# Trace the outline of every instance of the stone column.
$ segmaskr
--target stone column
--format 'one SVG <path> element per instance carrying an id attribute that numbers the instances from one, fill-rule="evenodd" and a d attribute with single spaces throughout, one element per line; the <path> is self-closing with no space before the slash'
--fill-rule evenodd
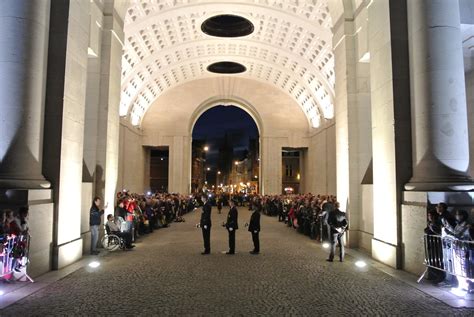
<path id="1" fill-rule="evenodd" d="M 81 219 L 82 189 L 82 178 L 84 127 L 84 118 L 85 114 L 89 27 L 89 8 L 90 2 L 78 0 L 69 0 L 65 1 L 51 1 L 51 8 L 49 45 L 44 134 L 46 141 L 43 148 L 44 155 L 43 173 L 52 182 L 54 206 L 53 265 L 53 269 L 59 269 L 72 263 L 82 257 Z"/>
<path id="2" fill-rule="evenodd" d="M 409 180 L 411 171 L 411 132 L 408 55 L 408 39 L 406 15 L 406 1 L 377 0 L 372 2 L 368 8 L 368 31 L 370 59 L 371 122 L 372 126 L 373 184 L 373 216 L 374 236 L 372 240 L 372 255 L 375 259 L 393 267 L 400 268 L 401 264 L 401 236 L 400 219 L 403 185 Z"/>
<path id="3" fill-rule="evenodd" d="M 261 177 L 260 182 L 261 186 L 261 194 L 268 195 L 282 194 L 282 143 L 280 138 L 276 137 L 261 136 L 261 147 L 262 151 L 260 164 L 261 172 Z"/>
<path id="4" fill-rule="evenodd" d="M 114 201 L 117 190 L 119 151 L 119 125 L 120 83 L 122 48 L 123 33 L 121 23 L 113 14 L 114 10 L 112 1 L 106 5 L 104 11 L 100 67 L 100 94 L 98 114 L 97 148 L 96 147 L 97 159 L 96 166 L 104 171 L 100 176 L 97 169 L 95 180 L 96 187 L 95 194 L 104 197 L 104 201 L 109 203 L 105 215 L 114 213 Z"/>
<path id="5" fill-rule="evenodd" d="M 333 47 L 335 59 L 335 73 L 336 77 L 335 88 L 336 93 L 335 100 L 336 151 L 337 195 L 342 210 L 346 211 L 351 230 L 346 235 L 348 246 L 357 247 L 360 241 L 366 240 L 370 241 L 372 237 L 362 230 L 363 219 L 362 214 L 362 190 L 361 183 L 368 169 L 372 155 L 371 141 L 371 117 L 369 63 L 363 62 L 367 53 L 367 10 L 363 9 L 355 16 L 345 14 L 334 27 Z"/>
<path id="6" fill-rule="evenodd" d="M 6 0 L 2 2 L 2 9 L 0 13 L 0 59 L 0 109 L 1 115 L 0 122 L 0 188 L 50 188 L 50 183 L 42 176 L 42 152 L 46 73 L 49 27 L 50 1 Z"/>
<path id="7" fill-rule="evenodd" d="M 408 9 L 411 96 L 413 143 L 413 176 L 409 183 L 404 186 L 408 190 L 426 191 L 447 190 L 470 190 L 474 188 L 474 183 L 468 175 L 469 163 L 469 139 L 468 135 L 465 82 L 462 46 L 460 26 L 459 0 L 448 1 L 438 0 L 415 0 L 407 1 Z"/>

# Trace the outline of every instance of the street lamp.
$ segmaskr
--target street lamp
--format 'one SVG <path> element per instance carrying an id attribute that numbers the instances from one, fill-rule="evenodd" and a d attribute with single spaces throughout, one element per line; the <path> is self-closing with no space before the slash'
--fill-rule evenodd
<path id="1" fill-rule="evenodd" d="M 219 175 L 221 175 L 221 172 L 219 171 L 216 173 Z"/>
<path id="2" fill-rule="evenodd" d="M 210 167 L 207 167 L 207 171 L 210 171 Z"/>
<path id="3" fill-rule="evenodd" d="M 206 147 L 205 145 L 204 150 L 206 153 L 209 149 L 209 147 L 207 146 Z"/>

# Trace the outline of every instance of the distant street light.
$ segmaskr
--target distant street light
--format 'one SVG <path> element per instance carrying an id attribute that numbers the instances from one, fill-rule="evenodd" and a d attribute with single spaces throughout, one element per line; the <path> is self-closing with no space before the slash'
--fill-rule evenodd
<path id="1" fill-rule="evenodd" d="M 207 167 L 207 171 L 210 171 L 210 167 Z"/>
<path id="2" fill-rule="evenodd" d="M 238 161 L 235 161 L 235 165 L 238 165 L 239 164 Z"/>
<path id="3" fill-rule="evenodd" d="M 204 152 L 205 150 L 207 152 L 209 149 L 208 145 L 207 147 L 206 145 L 204 148 Z"/>
<path id="4" fill-rule="evenodd" d="M 216 173 L 219 175 L 222 173 L 219 171 Z"/>

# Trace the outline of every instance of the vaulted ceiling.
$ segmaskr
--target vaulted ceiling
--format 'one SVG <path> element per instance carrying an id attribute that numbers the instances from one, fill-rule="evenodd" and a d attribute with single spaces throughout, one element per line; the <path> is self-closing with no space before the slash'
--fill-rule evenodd
<path id="1" fill-rule="evenodd" d="M 154 0 L 140 1 L 136 0 L 129 3 L 124 20 L 125 41 L 122 65 L 122 79 L 120 113 L 123 117 L 128 115 L 133 125 L 140 125 L 147 110 L 160 95 L 178 85 L 197 79 L 216 77 L 226 78 L 236 76 L 258 80 L 272 85 L 292 97 L 303 110 L 312 127 L 318 127 L 324 118 L 331 119 L 334 114 L 334 60 L 332 48 L 331 18 L 329 14 L 327 0 L 288 1 L 266 0 L 223 1 L 173 0 Z M 244 17 L 254 25 L 254 31 L 249 35 L 240 37 L 226 38 L 211 36 L 202 31 L 201 26 L 206 19 L 223 14 L 227 14 Z M 246 67 L 246 71 L 239 74 L 223 75 L 210 72 L 206 69 L 211 63 L 228 61 L 240 63 Z"/>

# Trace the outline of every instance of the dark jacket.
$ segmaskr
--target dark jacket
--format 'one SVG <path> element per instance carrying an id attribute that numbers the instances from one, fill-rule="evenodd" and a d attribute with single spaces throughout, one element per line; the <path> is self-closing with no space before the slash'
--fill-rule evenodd
<path id="1" fill-rule="evenodd" d="M 104 213 L 104 210 L 99 210 L 99 209 L 95 204 L 91 207 L 90 212 L 90 225 L 100 225 L 101 221 L 101 215 L 105 214 Z"/>
<path id="2" fill-rule="evenodd" d="M 211 206 L 209 202 L 207 202 L 203 205 L 202 210 L 202 215 L 201 213 L 200 225 L 202 229 L 205 225 L 209 227 L 210 228 L 212 224 L 211 221 Z"/>
<path id="3" fill-rule="evenodd" d="M 117 206 L 115 210 L 115 216 L 118 217 L 122 217 L 125 221 L 127 218 L 127 211 L 123 208 L 119 206 Z"/>
<path id="4" fill-rule="evenodd" d="M 343 212 L 338 209 L 333 210 L 335 211 L 330 211 L 328 214 L 327 222 L 330 227 L 331 233 L 332 234 L 338 233 L 339 232 L 335 229 L 341 229 L 345 230 L 346 229 L 348 225 L 346 217 L 344 212 Z"/>
<path id="5" fill-rule="evenodd" d="M 235 206 L 230 209 L 228 214 L 227 219 L 226 227 L 227 229 L 232 228 L 235 230 L 239 229 L 238 228 L 238 212 L 236 207 Z"/>
<path id="6" fill-rule="evenodd" d="M 255 231 L 260 231 L 260 212 L 257 210 L 253 212 L 250 219 L 249 228 L 248 226 L 248 231 L 252 232 Z"/>

